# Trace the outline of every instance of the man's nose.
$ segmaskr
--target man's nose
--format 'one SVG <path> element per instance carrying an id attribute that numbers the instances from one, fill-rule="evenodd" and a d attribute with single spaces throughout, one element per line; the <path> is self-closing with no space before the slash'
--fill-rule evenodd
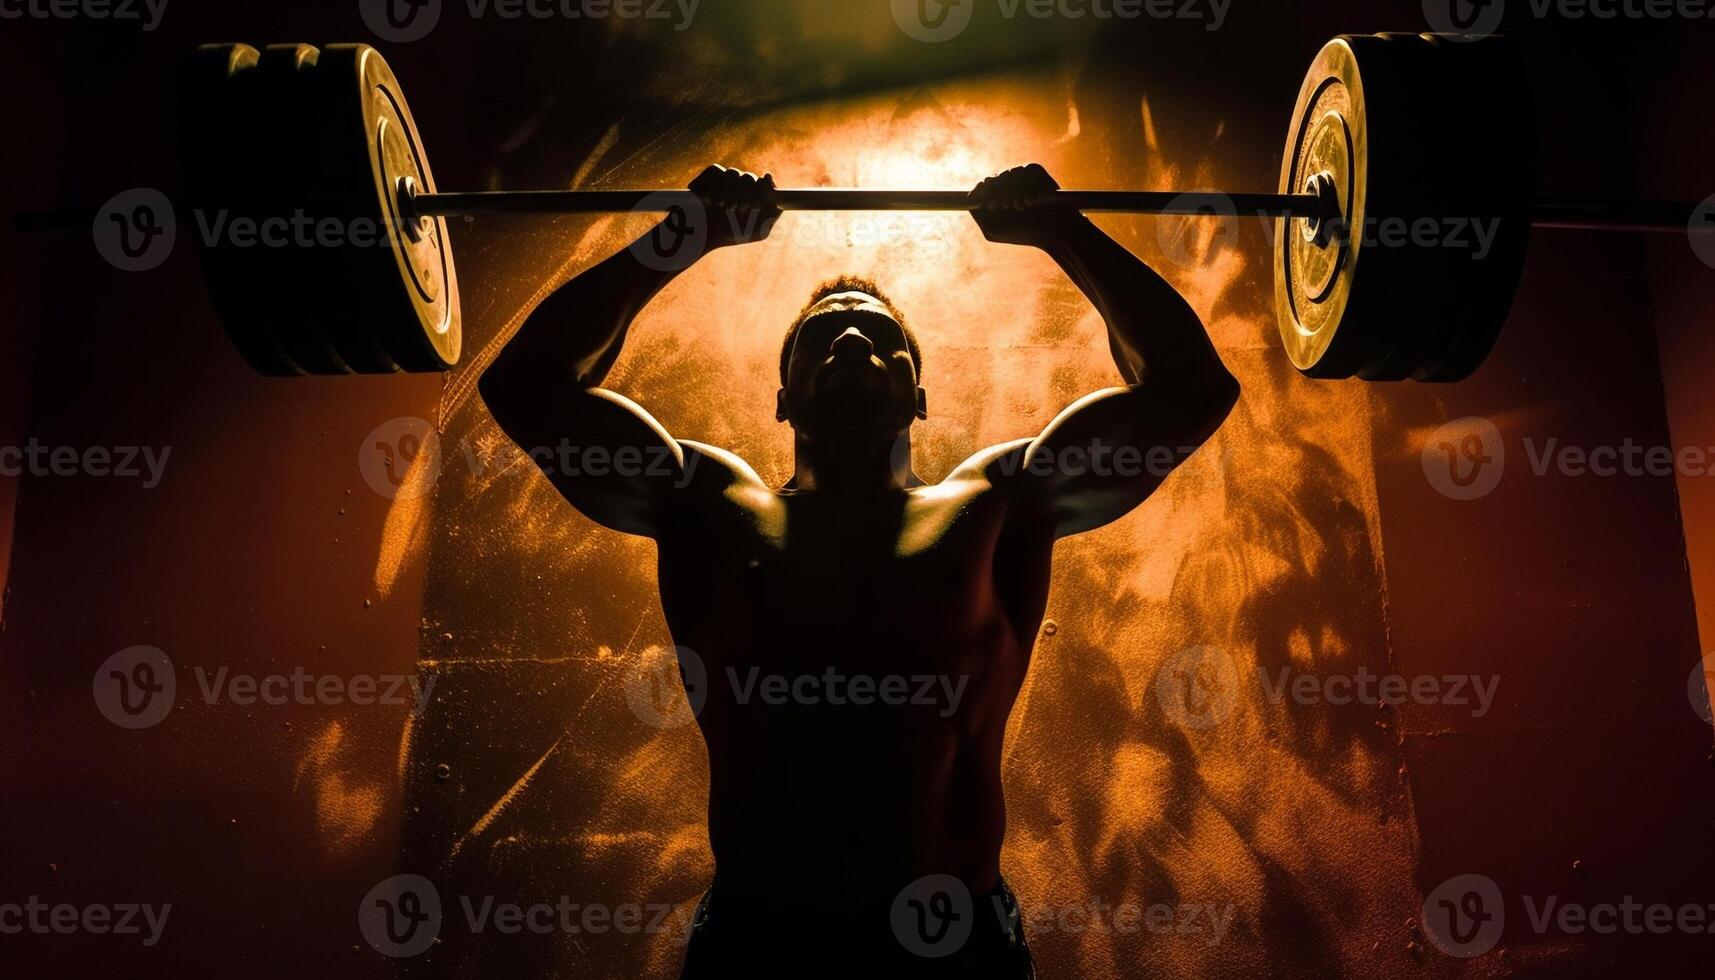
<path id="1" fill-rule="evenodd" d="M 873 355 L 874 349 L 873 343 L 857 327 L 850 327 L 836 338 L 829 348 L 834 356 L 857 356 L 868 357 Z"/>

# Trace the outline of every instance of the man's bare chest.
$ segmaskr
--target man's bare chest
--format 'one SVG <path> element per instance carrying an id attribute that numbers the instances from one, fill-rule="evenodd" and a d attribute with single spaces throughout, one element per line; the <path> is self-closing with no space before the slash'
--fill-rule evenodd
<path id="1" fill-rule="evenodd" d="M 886 505 L 860 508 L 784 498 L 779 512 L 741 515 L 733 521 L 710 520 L 684 537 L 662 542 L 660 568 L 663 602 L 675 630 L 747 635 L 758 643 L 780 634 L 817 636 L 830 645 L 908 636 L 950 638 L 973 631 L 1002 612 L 996 574 L 1014 559 L 1007 545 L 1006 516 L 999 502 L 968 495 L 929 492 L 917 497 L 903 494 Z"/>

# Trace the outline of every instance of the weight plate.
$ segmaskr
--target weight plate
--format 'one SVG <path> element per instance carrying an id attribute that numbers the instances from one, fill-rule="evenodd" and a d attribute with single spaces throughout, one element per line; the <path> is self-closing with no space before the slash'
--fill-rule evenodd
<path id="1" fill-rule="evenodd" d="M 1420 34 L 1384 33 L 1365 36 L 1357 49 L 1364 58 L 1364 69 L 1379 82 L 1385 78 L 1394 110 L 1382 120 L 1381 143 L 1372 145 L 1372 167 L 1381 167 L 1398 182 L 1409 182 L 1409 194 L 1402 185 L 1391 206 L 1375 214 L 1365 232 L 1373 252 L 1388 250 L 1387 271 L 1392 299 L 1390 314 L 1379 321 L 1385 327 L 1378 356 L 1356 372 L 1368 381 L 1397 381 L 1413 377 L 1431 353 L 1446 347 L 1452 334 L 1447 312 L 1451 295 L 1460 288 L 1447 265 L 1443 237 L 1450 210 L 1448 173 L 1443 167 L 1443 145 L 1454 137 L 1443 124 L 1447 91 L 1439 86 L 1438 64 Z"/>
<path id="2" fill-rule="evenodd" d="M 1316 173 L 1328 174 L 1340 191 L 1351 238 L 1343 245 L 1313 235 L 1304 218 L 1282 219 L 1276 228 L 1275 289 L 1277 321 L 1288 356 L 1301 372 L 1316 378 L 1455 380 L 1469 374 L 1486 355 L 1505 318 L 1520 272 L 1530 201 L 1529 114 L 1507 45 L 1500 39 L 1449 43 L 1423 34 L 1337 36 L 1320 51 L 1302 85 L 1282 167 L 1281 192 L 1303 193 Z M 1341 159 L 1350 161 L 1350 180 L 1341 179 Z"/>
<path id="3" fill-rule="evenodd" d="M 258 229 L 258 242 L 249 249 L 252 312 L 279 340 L 294 362 L 308 374 L 329 375 L 353 373 L 329 335 L 319 302 L 320 285 L 326 281 L 326 253 L 306 221 L 312 138 L 317 124 L 313 112 L 313 88 L 319 52 L 308 44 L 281 44 L 264 47 L 257 65 L 250 107 L 255 124 L 245 171 L 250 191 L 247 208 Z"/>
<path id="4" fill-rule="evenodd" d="M 1438 98 L 1444 136 L 1440 144 L 1439 171 L 1447 176 L 1449 213 L 1467 225 L 1467 247 L 1445 249 L 1449 263 L 1447 279 L 1460 287 L 1449 294 L 1447 342 L 1425 357 L 1413 376 L 1422 381 L 1449 382 L 1467 378 L 1486 359 L 1508 317 L 1521 278 L 1530 229 L 1530 203 L 1535 199 L 1534 115 L 1528 86 L 1513 42 L 1501 37 L 1452 39 L 1426 33 L 1419 40 L 1438 62 L 1440 82 L 1433 87 L 1443 93 L 1479 91 L 1483 99 Z"/>
<path id="5" fill-rule="evenodd" d="M 238 352 L 259 373 L 272 376 L 292 376 L 304 373 L 286 351 L 270 327 L 254 315 L 256 300 L 249 273 L 255 257 L 237 246 L 226 235 L 239 204 L 252 115 L 249 98 L 260 52 L 244 44 L 209 44 L 197 48 L 184 79 L 180 140 L 180 160 L 190 217 L 197 225 L 197 246 L 207 288 L 217 316 Z M 223 234 L 213 238 L 202 231 L 219 222 Z"/>
<path id="6" fill-rule="evenodd" d="M 1353 267 L 1365 258 L 1362 240 L 1352 234 L 1315 236 L 1306 217 L 1277 219 L 1275 242 L 1275 307 L 1282 340 L 1291 362 L 1301 371 L 1313 377 L 1349 377 L 1369 347 L 1360 327 L 1346 313 L 1352 301 Z M 1312 65 L 1299 94 L 1283 160 L 1279 189 L 1281 193 L 1304 193 L 1318 174 L 1328 174 L 1341 196 L 1340 230 L 1361 230 L 1369 212 L 1368 179 L 1369 163 L 1365 95 L 1351 50 L 1337 40 L 1324 47 Z"/>
<path id="7" fill-rule="evenodd" d="M 1353 165 L 1350 132 L 1343 115 L 1338 110 L 1326 112 L 1311 128 L 1303 144 L 1299 172 L 1307 175 L 1300 189 L 1300 193 L 1316 193 L 1324 180 L 1331 187 L 1340 217 L 1315 221 L 1293 221 L 1299 232 L 1287 241 L 1287 265 L 1291 271 L 1290 282 L 1308 306 L 1324 304 L 1333 290 L 1349 253 L 1349 237 L 1346 233 L 1344 216 L 1349 215 L 1353 194 Z"/>
<path id="8" fill-rule="evenodd" d="M 444 218 L 421 220 L 414 230 L 405 228 L 400 211 L 399 189 L 402 178 L 410 178 L 421 193 L 433 193 L 435 184 L 418 132 L 398 81 L 378 52 L 366 45 L 331 45 L 323 51 L 318 74 L 322 88 L 319 100 L 326 113 L 316 158 L 320 205 L 345 220 L 349 229 L 370 228 L 381 243 L 378 247 L 339 249 L 344 288 L 334 293 L 339 309 L 328 312 L 343 328 L 335 333 L 355 348 L 371 351 L 398 369 L 421 372 L 442 371 L 456 362 L 460 353 L 462 324 L 454 263 Z"/>

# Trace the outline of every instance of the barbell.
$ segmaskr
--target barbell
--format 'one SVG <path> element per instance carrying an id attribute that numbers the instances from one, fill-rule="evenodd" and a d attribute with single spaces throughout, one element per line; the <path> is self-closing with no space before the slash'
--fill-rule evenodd
<path id="1" fill-rule="evenodd" d="M 1696 208 L 1678 204 L 1532 203 L 1531 106 L 1511 43 L 1501 38 L 1396 33 L 1337 36 L 1320 50 L 1301 84 L 1275 193 L 1058 190 L 1041 204 L 1090 212 L 1256 215 L 1274 219 L 1274 308 L 1283 345 L 1295 368 L 1314 378 L 1451 381 L 1468 376 L 1485 358 L 1507 317 L 1518 282 L 1530 226 L 1686 230 Z M 199 212 L 259 222 L 288 214 L 347 228 L 373 226 L 387 247 L 250 247 L 216 236 L 199 236 L 198 246 L 211 299 L 235 346 L 251 366 L 268 376 L 441 371 L 458 363 L 462 316 L 446 217 L 460 214 L 667 211 L 698 208 L 697 197 L 685 190 L 437 191 L 420 135 L 397 79 L 377 50 L 362 44 L 220 45 L 198 48 L 187 88 L 182 155 L 188 204 Z M 967 191 L 810 188 L 776 191 L 782 210 L 969 210 Z M 1402 240 L 1400 234 L 1457 223 L 1482 232 L 1482 247 L 1455 247 L 1435 235 Z"/>

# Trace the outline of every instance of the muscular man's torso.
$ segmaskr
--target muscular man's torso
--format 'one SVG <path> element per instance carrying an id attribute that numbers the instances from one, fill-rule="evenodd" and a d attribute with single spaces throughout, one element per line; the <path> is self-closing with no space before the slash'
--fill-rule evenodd
<path id="1" fill-rule="evenodd" d="M 1027 520 L 984 476 L 981 456 L 937 484 L 855 498 L 768 489 L 742 461 L 712 447 L 683 443 L 689 461 L 698 467 L 690 502 L 659 535 L 659 583 L 674 642 L 695 652 L 708 673 L 699 721 L 710 759 L 709 831 L 722 891 L 764 900 L 835 890 L 868 900 L 928 874 L 952 874 L 983 891 L 995 885 L 1005 816 L 999 765 L 1006 719 L 1022 683 L 1048 592 L 1052 534 L 1040 521 Z"/>

